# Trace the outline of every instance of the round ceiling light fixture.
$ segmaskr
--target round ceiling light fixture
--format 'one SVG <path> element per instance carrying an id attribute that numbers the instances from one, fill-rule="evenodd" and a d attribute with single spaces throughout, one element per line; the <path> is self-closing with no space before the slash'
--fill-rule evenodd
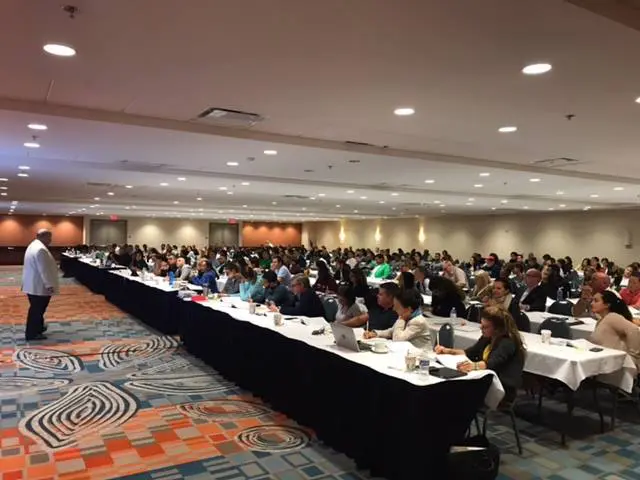
<path id="1" fill-rule="evenodd" d="M 47 53 L 55 56 L 66 57 L 72 57 L 76 55 L 76 50 L 72 47 L 68 45 L 55 43 L 50 43 L 43 46 L 43 50 Z"/>

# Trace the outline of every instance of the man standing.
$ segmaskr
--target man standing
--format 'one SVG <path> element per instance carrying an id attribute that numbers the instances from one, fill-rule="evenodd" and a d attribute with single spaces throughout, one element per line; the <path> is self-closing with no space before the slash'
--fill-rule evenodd
<path id="1" fill-rule="evenodd" d="M 30 305 L 27 317 L 25 335 L 26 341 L 37 340 L 44 340 L 48 338 L 42 333 L 47 330 L 44 324 L 44 314 L 49 304 L 52 295 L 59 293 L 59 280 L 57 264 L 48 248 L 52 240 L 52 233 L 44 228 L 37 232 L 36 238 L 30 244 L 25 253 L 23 273 L 22 291 L 27 294 Z"/>

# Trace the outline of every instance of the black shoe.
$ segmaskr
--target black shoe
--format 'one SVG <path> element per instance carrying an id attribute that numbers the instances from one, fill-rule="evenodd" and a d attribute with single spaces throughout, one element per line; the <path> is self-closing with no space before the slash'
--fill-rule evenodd
<path id="1" fill-rule="evenodd" d="M 26 341 L 34 341 L 47 340 L 48 337 L 45 335 L 41 333 L 31 338 L 26 337 Z"/>
<path id="2" fill-rule="evenodd" d="M 41 332 L 44 333 L 48 330 L 48 326 L 45 325 L 45 327 L 44 325 Z"/>

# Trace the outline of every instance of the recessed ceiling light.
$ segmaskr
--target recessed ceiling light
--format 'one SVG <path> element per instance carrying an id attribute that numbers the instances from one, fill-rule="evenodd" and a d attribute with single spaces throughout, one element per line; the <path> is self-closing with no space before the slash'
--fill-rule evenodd
<path id="1" fill-rule="evenodd" d="M 250 182 L 242 182 L 241 185 L 244 186 L 249 186 L 250 184 Z"/>
<path id="2" fill-rule="evenodd" d="M 28 124 L 28 128 L 34 130 L 38 130 L 42 131 L 43 130 L 47 130 L 48 128 L 46 125 L 42 124 L 34 123 L 30 123 L 32 124 Z"/>
<path id="3" fill-rule="evenodd" d="M 560 204 L 559 207 L 561 208 L 565 208 L 566 206 L 566 204 Z"/>
<path id="4" fill-rule="evenodd" d="M 504 199 L 499 203 L 503 204 L 507 204 L 508 202 L 508 200 Z"/>
<path id="5" fill-rule="evenodd" d="M 202 197 L 197 197 L 196 200 L 198 201 L 202 201 Z"/>
<path id="6" fill-rule="evenodd" d="M 468 198 L 468 201 L 473 202 L 475 201 L 475 198 Z"/>
<path id="7" fill-rule="evenodd" d="M 165 187 L 169 185 L 169 184 L 165 182 L 161 182 L 163 183 L 160 183 L 160 187 L 161 186 Z"/>
<path id="8" fill-rule="evenodd" d="M 524 206 L 521 208 L 525 209 L 529 209 L 529 207 L 528 206 Z"/>
<path id="9" fill-rule="evenodd" d="M 28 177 L 30 176 L 26 173 L 18 173 L 17 176 L 20 177 Z"/>
<path id="10" fill-rule="evenodd" d="M 99 201 L 100 199 L 100 197 L 94 197 L 94 200 Z"/>
<path id="11" fill-rule="evenodd" d="M 43 50 L 48 53 L 55 56 L 67 57 L 71 57 L 76 55 L 76 50 L 72 47 L 67 45 L 61 44 L 51 43 L 43 45 Z"/>
<path id="12" fill-rule="evenodd" d="M 477 188 L 483 188 L 483 184 L 474 184 L 474 187 Z"/>
<path id="13" fill-rule="evenodd" d="M 134 187 L 131 185 L 126 185 L 125 188 L 127 189 L 131 189 Z"/>
<path id="14" fill-rule="evenodd" d="M 599 198 L 599 195 L 597 194 L 591 194 L 590 197 L 593 198 Z"/>
<path id="15" fill-rule="evenodd" d="M 395 192 L 391 193 L 391 196 L 399 196 L 399 193 Z"/>
<path id="16" fill-rule="evenodd" d="M 178 204 L 181 202 L 177 201 L 173 201 L 173 204 Z"/>
<path id="17" fill-rule="evenodd" d="M 484 173 L 480 173 L 479 176 L 484 177 L 489 177 L 490 175 L 490 173 L 486 172 L 482 172 Z"/>
<path id="18" fill-rule="evenodd" d="M 565 192 L 563 191 L 557 191 L 556 194 L 559 195 L 564 195 Z"/>
<path id="19" fill-rule="evenodd" d="M 347 191 L 346 192 L 346 193 L 351 194 L 355 193 L 354 192 L 354 190 L 349 190 Z"/>
<path id="20" fill-rule="evenodd" d="M 5 196 L 9 195 L 5 192 L 1 192 L 3 193 L 0 193 L 1 196 Z"/>
<path id="21" fill-rule="evenodd" d="M 115 192 L 108 192 L 107 195 L 112 196 L 116 195 L 113 193 Z"/>
<path id="22" fill-rule="evenodd" d="M 585 210 L 590 210 L 591 208 L 591 206 L 586 206 L 582 209 L 584 210 L 587 211 Z"/>
<path id="23" fill-rule="evenodd" d="M 444 204 L 440 204 L 441 209 L 442 208 L 446 207 L 446 205 Z"/>
<path id="24" fill-rule="evenodd" d="M 510 133 L 515 132 L 519 129 L 515 126 L 504 126 L 502 127 L 501 127 L 497 130 L 501 133 Z"/>
<path id="25" fill-rule="evenodd" d="M 248 208 L 248 205 L 242 205 L 243 208 Z"/>
<path id="26" fill-rule="evenodd" d="M 395 207 L 392 208 L 393 212 L 394 211 L 398 209 Z"/>
<path id="27" fill-rule="evenodd" d="M 128 210 L 131 208 L 128 206 L 126 206 L 125 209 Z"/>
<path id="28" fill-rule="evenodd" d="M 272 204 L 273 205 L 277 205 L 277 202 L 273 201 Z"/>
<path id="29" fill-rule="evenodd" d="M 227 187 L 223 186 L 219 187 L 219 190 L 224 191 L 228 190 L 227 189 Z"/>
<path id="30" fill-rule="evenodd" d="M 0 177 L 0 181 L 3 182 L 7 182 L 8 180 L 8 178 L 6 178 L 2 177 L 1 179 Z"/>
<path id="31" fill-rule="evenodd" d="M 327 195 L 323 193 L 322 193 L 317 194 L 318 197 L 323 197 Z"/>
<path id="32" fill-rule="evenodd" d="M 536 183 L 541 181 L 541 179 L 539 178 L 530 178 L 529 181 L 533 183 Z"/>
<path id="33" fill-rule="evenodd" d="M 353 213 L 358 213 L 358 210 L 354 210 Z"/>
<path id="34" fill-rule="evenodd" d="M 410 107 L 399 107 L 394 110 L 394 114 L 398 116 L 409 116 L 415 114 L 415 109 Z"/>
<path id="35" fill-rule="evenodd" d="M 0 186 L 0 190 L 6 190 L 9 188 L 5 186 Z"/>
<path id="36" fill-rule="evenodd" d="M 15 200 L 13 200 L 12 202 L 11 200 L 11 205 L 17 205 L 19 202 Z"/>
<path id="37" fill-rule="evenodd" d="M 556 210 L 552 207 L 549 207 L 548 209 L 549 211 L 553 211 Z"/>
<path id="38" fill-rule="evenodd" d="M 433 203 L 435 204 L 439 204 L 442 202 L 438 200 L 434 200 Z"/>
<path id="39" fill-rule="evenodd" d="M 28 148 L 40 148 L 40 144 L 36 142 L 25 142 L 23 145 Z"/>
<path id="40" fill-rule="evenodd" d="M 497 210 L 497 207 L 492 207 L 491 210 Z"/>
<path id="41" fill-rule="evenodd" d="M 423 182 L 427 184 L 431 184 L 435 183 L 435 180 L 431 179 L 427 179 Z"/>
<path id="42" fill-rule="evenodd" d="M 470 203 L 465 203 L 466 206 L 473 206 L 473 203 L 472 203 L 468 202 Z"/>
<path id="43" fill-rule="evenodd" d="M 384 202 L 386 201 L 380 201 L 377 203 L 382 204 L 386 203 Z"/>
<path id="44" fill-rule="evenodd" d="M 234 193 L 232 191 L 228 191 L 227 194 L 228 195 L 233 195 Z"/>
<path id="45" fill-rule="evenodd" d="M 277 155 L 278 152 L 275 150 L 264 150 L 263 154 L 264 153 L 266 155 Z"/>
<path id="46" fill-rule="evenodd" d="M 522 73 L 529 75 L 537 75 L 542 74 L 548 72 L 552 69 L 552 65 L 547 63 L 541 63 L 537 64 L 531 64 L 526 66 L 522 69 Z"/>
<path id="47" fill-rule="evenodd" d="M 305 207 L 303 207 L 302 210 L 305 211 L 308 209 Z"/>
<path id="48" fill-rule="evenodd" d="M 18 166 L 18 169 L 21 170 L 30 170 L 30 167 L 25 165 L 21 165 L 23 166 Z"/>
<path id="49" fill-rule="evenodd" d="M 361 196 L 360 199 L 364 199 L 363 200 L 367 199 L 367 196 Z"/>
<path id="50" fill-rule="evenodd" d="M 640 104 L 640 97 L 639 97 L 637 98 L 636 98 L 635 102 Z"/>
<path id="51" fill-rule="evenodd" d="M 226 162 L 226 165 L 229 166 L 237 166 L 240 164 L 237 162 L 229 161 L 231 162 Z"/>
<path id="52" fill-rule="evenodd" d="M 624 187 L 614 187 L 613 190 L 616 191 L 623 191 L 624 189 Z"/>
<path id="53" fill-rule="evenodd" d="M 186 178 L 184 177 L 177 177 L 177 180 L 180 181 L 186 181 Z"/>

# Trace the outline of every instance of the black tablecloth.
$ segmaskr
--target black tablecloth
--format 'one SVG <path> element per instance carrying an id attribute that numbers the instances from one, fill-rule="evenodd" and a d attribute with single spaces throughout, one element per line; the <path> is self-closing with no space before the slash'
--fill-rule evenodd
<path id="1" fill-rule="evenodd" d="M 226 377 L 268 402 L 276 409 L 314 430 L 320 440 L 355 460 L 359 467 L 371 469 L 372 474 L 392 479 L 447 478 L 446 463 L 449 446 L 463 437 L 476 411 L 481 407 L 492 380 L 490 375 L 478 380 L 447 381 L 428 387 L 419 387 L 353 362 L 335 354 L 283 336 L 277 332 L 235 319 L 228 314 L 179 300 L 177 296 L 107 272 L 68 258 L 63 268 L 78 274 L 77 279 L 94 290 L 102 290 L 109 301 L 164 333 L 180 332 L 187 350 L 202 359 Z"/>

